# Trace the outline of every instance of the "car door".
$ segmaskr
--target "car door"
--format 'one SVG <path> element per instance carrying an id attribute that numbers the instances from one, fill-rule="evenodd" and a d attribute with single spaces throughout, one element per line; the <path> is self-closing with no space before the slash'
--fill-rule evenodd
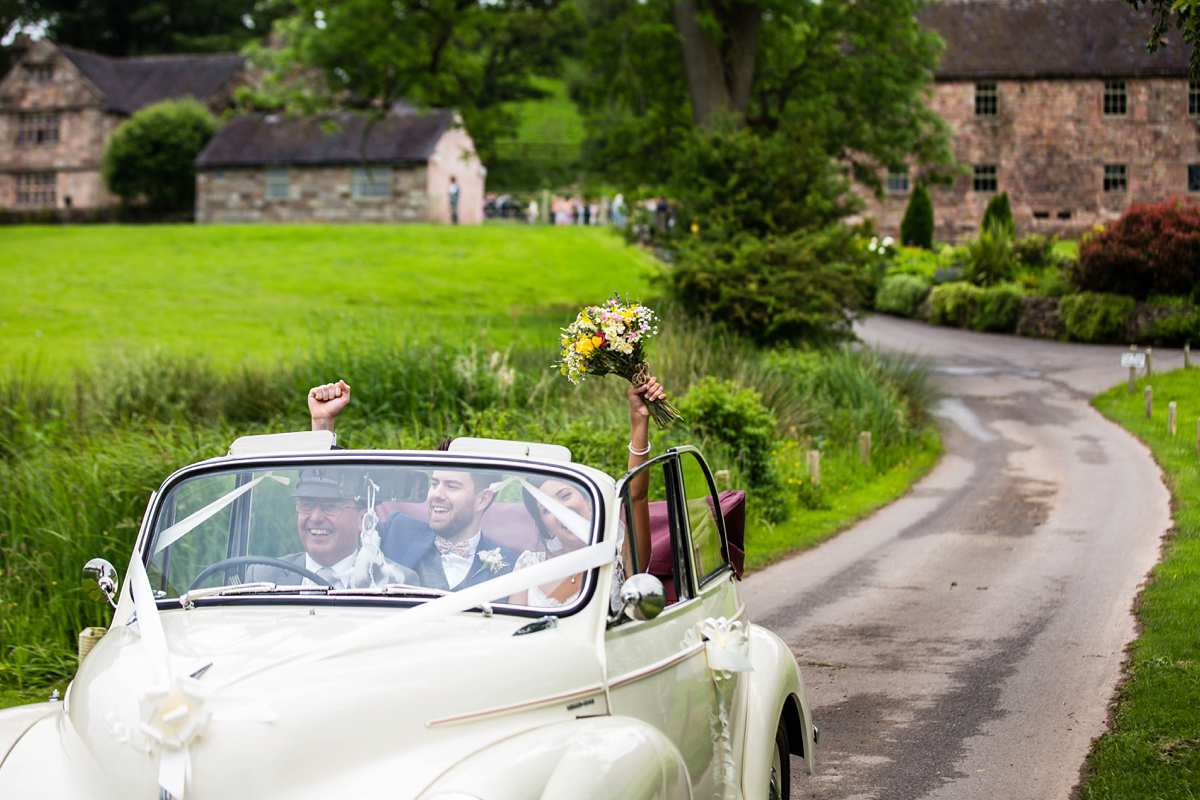
<path id="1" fill-rule="evenodd" d="M 724 536 L 714 488 L 706 466 L 693 448 L 679 448 L 657 458 L 630 473 L 618 487 L 623 520 L 638 519 L 636 499 L 639 475 L 646 479 L 654 546 L 650 559 L 668 589 L 668 606 L 655 620 L 616 620 L 605 633 L 606 667 L 613 713 L 638 718 L 660 729 L 675 743 L 684 761 L 696 796 L 710 797 L 727 779 L 734 753 L 739 753 L 742 737 L 733 721 L 742 705 L 745 681 L 737 673 L 718 691 L 700 634 L 707 620 L 730 619 L 740 613 L 724 553 Z M 637 539 L 631 526 L 626 534 L 632 544 Z M 726 695 L 733 699 L 723 703 L 725 713 L 717 702 Z"/>

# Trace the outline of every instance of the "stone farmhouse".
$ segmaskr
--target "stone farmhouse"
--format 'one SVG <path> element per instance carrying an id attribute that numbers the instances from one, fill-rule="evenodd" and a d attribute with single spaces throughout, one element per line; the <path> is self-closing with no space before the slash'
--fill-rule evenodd
<path id="1" fill-rule="evenodd" d="M 197 223 L 249 222 L 451 222 L 451 211 L 448 191 L 452 176 L 458 187 L 457 221 L 462 224 L 482 223 L 485 170 L 474 152 L 474 146 L 457 113 L 446 110 L 420 111 L 399 107 L 378 120 L 347 111 L 306 117 L 256 114 L 232 118 L 218 132 L 197 159 Z"/>
<path id="2" fill-rule="evenodd" d="M 244 83 L 244 59 L 236 54 L 112 58 L 44 41 L 32 42 L 0 82 L 0 207 L 24 210 L 43 208 L 88 208 L 115 204 L 100 178 L 100 164 L 107 136 L 136 110 L 162 100 L 192 95 L 217 113 L 229 106 L 234 90 Z"/>
<path id="3" fill-rule="evenodd" d="M 1152 55 L 1144 49 L 1152 18 L 1117 0 L 1011 0 L 1007 2 L 934 3 L 922 15 L 923 22 L 941 35 L 947 46 L 935 75 L 931 105 L 953 128 L 953 152 L 965 171 L 951 188 L 932 188 L 937 238 L 951 241 L 976 232 L 987 202 L 999 191 L 1008 191 L 1018 232 L 1074 235 L 1119 216 L 1133 202 L 1159 202 L 1172 196 L 1200 193 L 1200 81 L 1188 79 L 1188 48 L 1174 38 Z M 916 177 L 904 168 L 887 174 L 885 199 L 868 198 L 866 215 L 874 218 L 879 231 L 896 235 Z"/>

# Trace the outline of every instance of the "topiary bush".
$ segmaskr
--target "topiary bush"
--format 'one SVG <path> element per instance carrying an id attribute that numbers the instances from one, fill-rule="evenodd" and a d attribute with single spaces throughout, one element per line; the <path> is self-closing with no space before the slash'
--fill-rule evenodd
<path id="1" fill-rule="evenodd" d="M 1059 312 L 1069 338 L 1076 341 L 1099 343 L 1122 342 L 1127 336 L 1128 319 L 1134 308 L 1135 302 L 1132 297 L 1088 292 L 1082 292 L 1061 298 Z"/>
<path id="2" fill-rule="evenodd" d="M 933 287 L 929 296 L 931 311 L 931 321 L 936 324 L 964 328 L 969 326 L 976 313 L 978 300 L 982 290 L 973 284 L 961 282 L 948 283 Z"/>
<path id="3" fill-rule="evenodd" d="M 1014 226 L 1014 221 L 1007 192 L 1001 192 L 990 200 L 982 218 L 980 228 L 981 232 L 987 231 L 990 227 L 997 225 L 1008 228 L 1011 237 Z"/>
<path id="4" fill-rule="evenodd" d="M 143 197 L 151 210 L 162 211 L 188 208 L 193 203 L 195 191 L 194 161 L 217 129 L 217 122 L 205 106 L 191 98 L 159 102 L 140 110 L 113 132 L 108 141 L 102 160 L 101 172 L 107 188 L 127 205 Z"/>
<path id="5" fill-rule="evenodd" d="M 915 317 L 921 304 L 929 293 L 930 287 L 928 282 L 918 276 L 905 274 L 893 274 L 884 278 L 875 299 L 875 309 L 880 312 L 907 317 Z"/>
<path id="6" fill-rule="evenodd" d="M 1200 284 L 1200 202 L 1192 198 L 1173 198 L 1159 204 L 1133 204 L 1116 223 L 1107 228 L 1099 227 L 1080 242 L 1078 263 L 1074 265 L 1073 282 L 1082 291 L 1127 295 L 1142 301 L 1154 294 L 1195 296 Z"/>
<path id="7" fill-rule="evenodd" d="M 1023 294 L 1019 287 L 1011 284 L 981 289 L 976 301 L 976 310 L 970 324 L 974 330 L 989 332 L 1011 332 L 1015 331 Z"/>
<path id="8" fill-rule="evenodd" d="M 900 228 L 901 244 L 932 250 L 935 223 L 933 205 L 928 191 L 923 184 L 917 184 L 910 197 Z"/>

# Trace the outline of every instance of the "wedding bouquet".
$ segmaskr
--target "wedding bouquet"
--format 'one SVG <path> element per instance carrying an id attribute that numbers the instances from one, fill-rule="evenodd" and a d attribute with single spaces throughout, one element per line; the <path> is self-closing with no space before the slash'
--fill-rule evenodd
<path id="1" fill-rule="evenodd" d="M 658 333 L 657 318 L 653 310 L 640 304 L 624 303 L 615 295 L 603 305 L 583 308 L 573 323 L 563 330 L 560 340 L 562 357 L 558 363 L 562 373 L 577 385 L 588 375 L 615 374 L 628 380 L 636 387 L 649 381 L 650 371 L 644 360 L 644 347 L 649 338 Z M 647 402 L 651 415 L 661 428 L 680 416 L 666 398 Z"/>

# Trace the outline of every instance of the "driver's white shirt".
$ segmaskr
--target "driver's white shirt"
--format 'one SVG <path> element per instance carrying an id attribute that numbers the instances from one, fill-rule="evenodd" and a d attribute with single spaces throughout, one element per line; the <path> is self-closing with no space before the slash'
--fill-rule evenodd
<path id="1" fill-rule="evenodd" d="M 357 554 L 357 550 L 331 567 L 337 579 L 334 588 L 339 589 L 348 587 L 350 574 Z M 324 566 L 318 563 L 306 552 L 305 557 L 305 568 L 317 574 Z M 319 585 L 305 577 L 301 585 L 308 586 L 314 586 Z"/>
<path id="2" fill-rule="evenodd" d="M 466 557 L 451 553 L 440 555 L 442 567 L 445 574 L 448 586 L 453 589 L 469 577 L 468 573 L 474 561 L 476 551 L 482 536 L 481 531 L 468 540 L 469 552 Z"/>

